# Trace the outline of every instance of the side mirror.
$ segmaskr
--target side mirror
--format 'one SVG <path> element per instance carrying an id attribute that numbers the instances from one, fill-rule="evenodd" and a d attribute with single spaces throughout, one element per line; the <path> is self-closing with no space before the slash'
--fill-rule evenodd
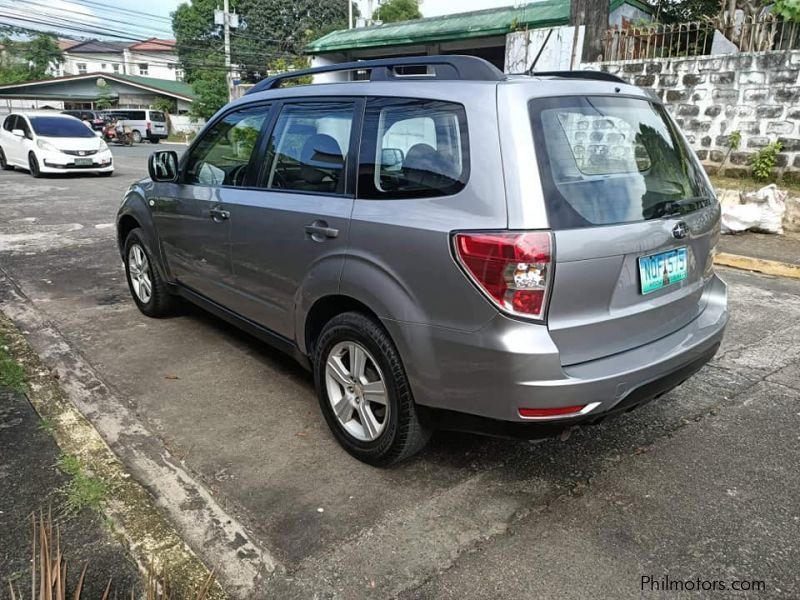
<path id="1" fill-rule="evenodd" d="M 159 151 L 151 154 L 148 163 L 148 169 L 150 178 L 154 181 L 161 182 L 172 182 L 177 180 L 178 174 L 178 157 L 176 151 Z"/>
<path id="2" fill-rule="evenodd" d="M 395 148 L 385 148 L 381 150 L 381 164 L 383 168 L 390 170 L 393 168 L 399 168 L 404 159 L 404 155 L 401 149 Z"/>
<path id="3" fill-rule="evenodd" d="M 13 129 L 11 133 L 15 136 L 20 137 L 25 137 L 25 134 L 23 130 L 19 129 Z"/>

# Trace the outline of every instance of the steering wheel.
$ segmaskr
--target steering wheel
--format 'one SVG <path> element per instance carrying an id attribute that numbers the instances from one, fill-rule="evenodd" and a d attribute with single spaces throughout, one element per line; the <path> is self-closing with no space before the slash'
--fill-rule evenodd
<path id="1" fill-rule="evenodd" d="M 236 187 L 243 187 L 245 181 L 247 164 L 242 164 L 235 167 L 230 171 L 229 176 L 232 185 Z"/>

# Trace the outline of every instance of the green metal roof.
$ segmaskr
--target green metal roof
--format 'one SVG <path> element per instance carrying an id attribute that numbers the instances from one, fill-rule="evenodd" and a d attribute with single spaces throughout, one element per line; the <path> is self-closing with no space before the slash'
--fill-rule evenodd
<path id="1" fill-rule="evenodd" d="M 168 93 L 168 94 L 180 96 L 190 99 L 196 98 L 196 94 L 190 84 L 180 81 L 174 81 L 134 75 L 120 74 L 115 74 L 108 78 L 114 78 L 143 86 L 145 86 Z"/>
<path id="2" fill-rule="evenodd" d="M 516 8 L 512 6 L 433 17 L 363 28 L 337 30 L 309 44 L 305 49 L 305 54 L 320 54 L 339 51 L 390 46 L 418 44 L 503 35 L 522 28 L 535 29 L 569 24 L 570 14 L 570 0 L 544 0 L 526 4 Z M 611 13 L 625 3 L 652 14 L 652 8 L 640 0 L 610 0 L 609 9 Z"/>
<path id="3" fill-rule="evenodd" d="M 516 8 L 511 6 L 414 20 L 369 27 L 335 31 L 309 44 L 305 49 L 305 54 L 319 54 L 344 50 L 437 42 L 503 35 L 521 28 L 537 28 L 569 24 L 570 14 L 570 0 L 542 0 Z"/>

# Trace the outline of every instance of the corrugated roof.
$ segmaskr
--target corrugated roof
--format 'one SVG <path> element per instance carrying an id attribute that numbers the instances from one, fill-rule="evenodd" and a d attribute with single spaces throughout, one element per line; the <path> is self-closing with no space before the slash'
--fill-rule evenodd
<path id="1" fill-rule="evenodd" d="M 520 28 L 542 28 L 568 24 L 570 15 L 570 0 L 543 0 L 518 7 L 512 6 L 433 17 L 363 28 L 337 30 L 309 44 L 304 51 L 308 54 L 319 54 L 344 50 L 425 43 L 504 35 Z M 614 11 L 623 4 L 628 4 L 652 15 L 652 7 L 639 0 L 610 0 L 609 12 Z"/>
<path id="2" fill-rule="evenodd" d="M 197 96 L 189 83 L 132 75 L 115 74 L 103 72 L 93 72 L 79 75 L 72 75 L 10 84 L 0 85 L 0 97 L 35 97 L 40 98 L 52 96 L 46 92 L 48 86 L 66 82 L 100 78 L 125 84 L 126 83 L 153 92 L 180 98 L 191 101 Z M 64 91 L 51 95 L 60 98 L 65 96 Z M 36 88 L 37 92 L 33 95 L 27 95 L 31 88 Z"/>
<path id="3" fill-rule="evenodd" d="M 172 95 L 182 96 L 188 99 L 193 99 L 196 95 L 191 85 L 185 82 L 168 80 L 134 75 L 112 74 L 103 73 L 102 76 L 108 78 L 112 78 L 121 80 L 162 91 Z"/>
<path id="4" fill-rule="evenodd" d="M 148 51 L 162 51 L 173 52 L 175 49 L 176 41 L 173 39 L 167 39 L 151 38 L 145 41 L 133 44 L 129 46 L 129 50 Z"/>
<path id="5" fill-rule="evenodd" d="M 74 45 L 68 49 L 68 53 L 122 53 L 129 44 L 116 42 L 109 42 L 97 40 L 91 40 Z"/>
<path id="6" fill-rule="evenodd" d="M 304 51 L 308 54 L 319 54 L 344 50 L 425 43 L 504 35 L 519 28 L 535 28 L 569 24 L 570 0 L 543 0 L 518 7 L 506 7 L 419 19 L 370 27 L 338 30 L 310 43 Z"/>

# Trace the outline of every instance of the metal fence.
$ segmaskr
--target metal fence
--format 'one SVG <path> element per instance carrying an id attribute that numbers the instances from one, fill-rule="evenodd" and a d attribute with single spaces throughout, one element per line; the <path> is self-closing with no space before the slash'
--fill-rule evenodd
<path id="1" fill-rule="evenodd" d="M 731 22 L 727 19 L 718 18 L 679 24 L 657 24 L 609 29 L 605 34 L 603 60 L 608 61 L 707 55 L 711 53 L 715 32 L 719 31 L 742 52 L 800 49 L 800 24 L 784 20 L 768 12 L 760 16 L 739 18 Z"/>

